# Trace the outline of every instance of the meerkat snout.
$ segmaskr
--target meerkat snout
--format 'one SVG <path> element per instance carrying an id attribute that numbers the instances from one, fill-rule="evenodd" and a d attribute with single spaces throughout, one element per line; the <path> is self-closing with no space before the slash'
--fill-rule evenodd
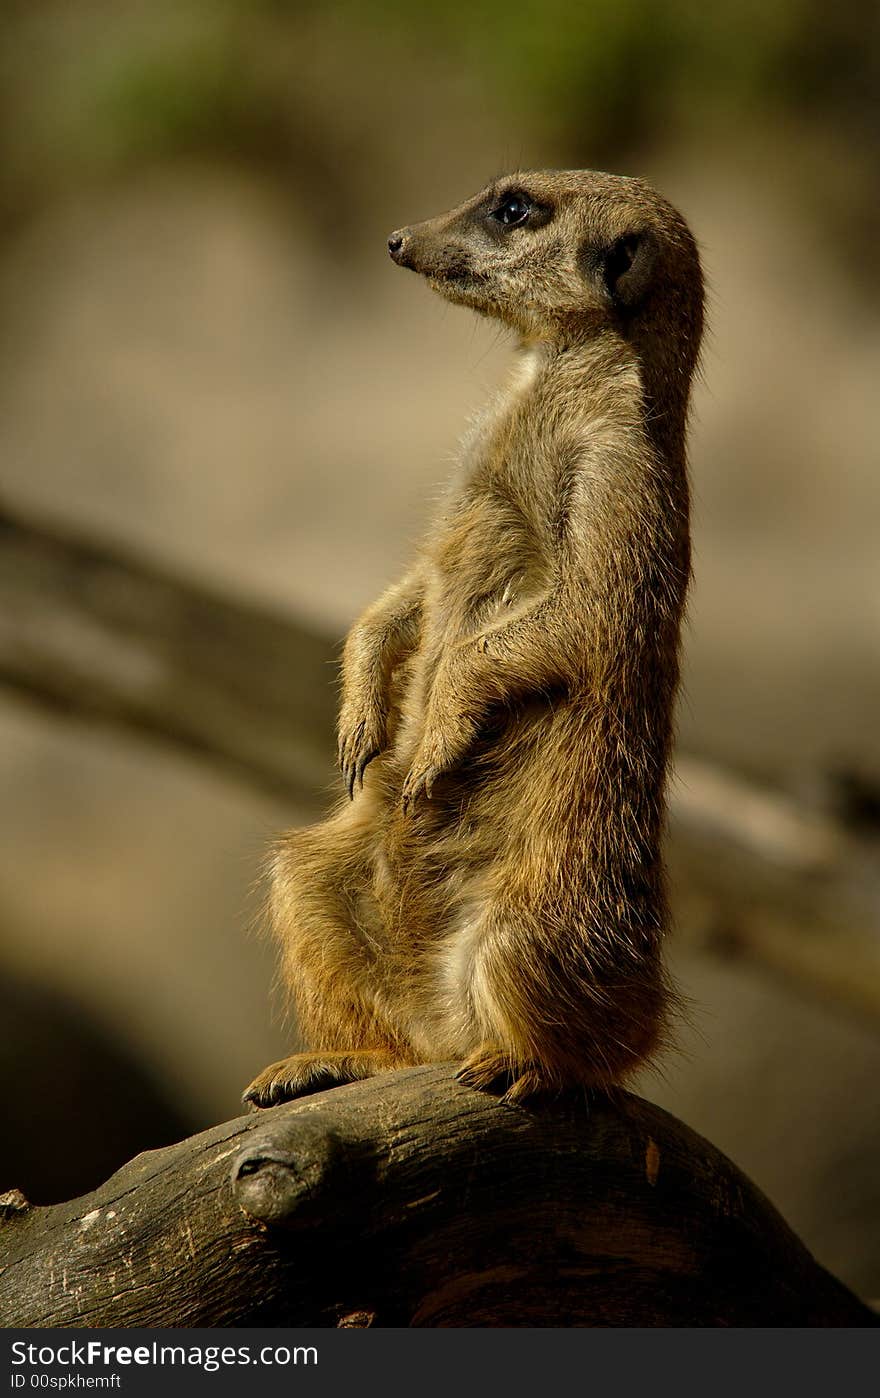
<path id="1" fill-rule="evenodd" d="M 644 348 L 651 339 L 667 358 L 676 357 L 690 374 L 701 327 L 702 287 L 697 251 L 686 224 L 668 202 L 639 180 L 590 171 L 539 171 L 509 175 L 445 214 L 395 230 L 387 242 L 394 263 L 420 273 L 440 296 L 507 324 L 530 342 L 571 343 L 573 339 L 592 338 L 610 326 Z"/>

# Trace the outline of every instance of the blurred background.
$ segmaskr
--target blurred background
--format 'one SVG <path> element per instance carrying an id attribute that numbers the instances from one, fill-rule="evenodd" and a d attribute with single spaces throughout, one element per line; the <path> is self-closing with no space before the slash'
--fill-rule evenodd
<path id="1" fill-rule="evenodd" d="M 678 1051 L 636 1085 L 723 1148 L 765 1190 L 821 1261 L 864 1295 L 880 1296 L 880 843 L 880 474 L 877 457 L 880 10 L 868 3 L 611 0 L 453 0 L 425 8 L 390 0 L 6 0 L 0 57 L 0 451 L 2 470 L 0 757 L 5 815 L 0 853 L 0 1182 L 44 1203 L 90 1189 L 130 1155 L 236 1114 L 243 1085 L 289 1045 L 272 987 L 273 952 L 253 933 L 262 856 L 278 829 L 315 818 L 332 794 L 333 665 L 326 663 L 356 613 L 396 576 L 430 514 L 465 422 L 502 374 L 510 351 L 493 328 L 439 302 L 386 258 L 388 230 L 446 209 L 511 167 L 588 166 L 647 176 L 685 212 L 701 244 L 710 291 L 708 335 L 692 430 L 695 553 L 671 850 L 677 907 L 670 957 L 691 1003 Z M 148 709 L 159 685 L 149 638 L 92 629 L 88 607 L 126 608 L 137 590 L 124 573 L 137 564 L 250 614 L 275 616 L 264 655 L 284 654 L 291 673 L 292 779 L 277 784 L 195 750 L 199 739 L 157 742 L 82 693 L 111 682 Z M 122 570 L 110 590 L 83 589 L 83 614 L 63 620 L 70 595 L 52 571 L 57 540 L 89 540 L 93 570 L 107 549 Z M 192 654 L 210 638 L 226 683 L 259 706 L 259 660 L 225 642 L 208 601 Z M 149 624 L 158 631 L 174 619 L 173 588 Z M 311 676 L 300 730 L 295 685 Z M 76 673 L 77 696 L 51 675 Z"/>

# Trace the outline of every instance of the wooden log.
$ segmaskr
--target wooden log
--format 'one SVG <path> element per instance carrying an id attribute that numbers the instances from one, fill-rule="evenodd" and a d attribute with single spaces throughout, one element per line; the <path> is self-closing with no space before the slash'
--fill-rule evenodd
<path id="1" fill-rule="evenodd" d="M 878 1318 L 814 1260 L 765 1198 L 722 1154 L 664 1111 L 624 1092 L 611 1099 L 565 1099 L 535 1108 L 517 1108 L 462 1087 L 445 1066 L 404 1070 L 229 1122 L 172 1147 L 140 1155 L 92 1194 L 66 1204 L 31 1209 L 15 1194 L 0 1199 L 0 1312 L 5 1327 L 204 1326 L 869 1326 Z"/>

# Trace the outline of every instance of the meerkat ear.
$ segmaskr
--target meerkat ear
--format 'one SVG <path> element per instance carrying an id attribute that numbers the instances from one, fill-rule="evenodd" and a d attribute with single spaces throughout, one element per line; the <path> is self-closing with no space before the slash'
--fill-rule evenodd
<path id="1" fill-rule="evenodd" d="M 616 305 L 628 309 L 634 308 L 644 297 L 649 287 L 657 250 L 655 241 L 650 233 L 630 233 L 616 240 L 602 255 L 602 272 L 608 294 Z"/>

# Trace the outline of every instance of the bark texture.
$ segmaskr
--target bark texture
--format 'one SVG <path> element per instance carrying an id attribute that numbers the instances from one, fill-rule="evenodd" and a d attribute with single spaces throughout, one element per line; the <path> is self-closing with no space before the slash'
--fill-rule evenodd
<path id="1" fill-rule="evenodd" d="M 0 1198 L 0 1312 L 5 1326 L 484 1326 L 864 1326 L 878 1323 L 872 1312 L 815 1261 L 762 1194 L 715 1148 L 662 1110 L 624 1092 L 612 1099 L 556 1101 L 535 1110 L 511 1107 L 457 1084 L 450 1067 L 412 1068 L 237 1119 L 174 1146 L 137 1157 L 94 1193 L 66 1204 L 31 1209 L 15 1191 Z"/>

